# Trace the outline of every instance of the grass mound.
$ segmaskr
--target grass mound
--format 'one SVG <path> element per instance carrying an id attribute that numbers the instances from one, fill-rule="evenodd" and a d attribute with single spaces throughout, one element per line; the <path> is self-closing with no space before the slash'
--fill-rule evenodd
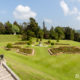
<path id="1" fill-rule="evenodd" d="M 6 38 L 8 37 L 4 35 L 1 37 L 0 38 L 2 39 L 1 41 L 3 42 L 0 42 L 0 54 L 2 54 L 3 53 L 7 62 L 8 66 L 19 76 L 21 80 L 80 80 L 80 77 L 79 79 L 75 79 L 75 75 L 78 74 L 80 75 L 80 54 L 74 54 L 76 55 L 71 54 L 71 55 L 66 54 L 62 54 L 58 56 L 50 56 L 48 52 L 48 48 L 52 48 L 50 46 L 46 47 L 30 46 L 28 47 L 31 48 L 35 50 L 35 55 L 33 56 L 26 56 L 15 52 L 15 50 L 8 51 L 2 48 L 5 46 L 9 43 L 15 44 L 13 43 L 18 42 L 19 39 L 17 39 L 13 37 Z M 70 44 L 68 45 L 66 46 L 75 46 L 80 47 L 80 42 L 71 41 L 69 40 L 60 40 L 60 42 L 58 43 L 63 44 Z M 15 48 L 19 48 L 22 47 L 27 48 L 26 46 L 28 45 L 15 45 L 14 44 Z M 64 46 L 66 45 L 54 45 L 54 47 L 57 47 Z M 35 39 L 31 40 L 35 42 L 36 42 L 35 45 L 40 43 L 35 41 L 37 40 Z M 42 41 L 43 45 L 45 45 L 44 42 L 48 42 L 48 40 L 44 40 Z M 55 39 L 50 41 L 56 43 Z M 1 38 L 4 37 L 4 39 Z M 5 43 L 4 41 L 5 39 Z"/>
<path id="2" fill-rule="evenodd" d="M 21 40 L 21 36 L 19 35 L 0 35 L 0 42 L 9 42 L 20 41 Z"/>

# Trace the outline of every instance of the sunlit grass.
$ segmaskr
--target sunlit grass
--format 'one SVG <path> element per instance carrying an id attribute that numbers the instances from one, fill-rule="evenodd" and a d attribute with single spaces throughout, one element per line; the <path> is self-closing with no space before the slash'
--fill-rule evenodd
<path id="1" fill-rule="evenodd" d="M 22 80 L 80 80 L 80 78 L 78 79 L 75 78 L 75 74 L 80 74 L 80 54 L 62 54 L 55 56 L 53 56 L 49 55 L 48 51 L 48 47 L 43 47 L 33 46 L 35 47 L 30 46 L 28 47 L 34 48 L 35 52 L 35 55 L 33 56 L 27 56 L 11 51 L 7 51 L 5 50 L 1 47 L 0 50 L 0 54 L 4 54 L 8 65 L 21 79 Z M 64 43 L 69 44 L 73 46 L 78 46 L 79 48 L 80 44 L 79 42 L 77 42 L 66 40 L 62 40 L 58 43 Z M 0 46 L 5 46 L 8 42 L 11 42 L 12 43 L 16 41 L 17 40 L 17 41 L 21 39 L 16 38 L 18 39 L 15 40 L 14 40 L 10 38 L 7 42 L 5 41 L 3 41 L 5 42 L 1 41 Z M 4 35 L 5 39 L 6 40 L 7 40 L 7 37 L 5 36 Z M 47 40 L 43 40 L 44 43 Z M 28 45 L 22 45 L 25 47 Z M 56 42 L 54 39 L 53 42 Z M 34 42 L 36 41 L 34 40 L 33 40 Z"/>

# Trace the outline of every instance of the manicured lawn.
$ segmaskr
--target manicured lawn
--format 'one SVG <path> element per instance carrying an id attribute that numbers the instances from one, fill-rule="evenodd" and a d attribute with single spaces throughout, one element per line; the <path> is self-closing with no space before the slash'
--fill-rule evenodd
<path id="1" fill-rule="evenodd" d="M 30 48 L 34 48 L 35 52 L 35 55 L 33 56 L 27 56 L 20 54 L 17 53 L 12 51 L 7 51 L 2 48 L 2 46 L 6 45 L 7 44 L 6 41 L 5 42 L 1 42 L 0 45 L 1 46 L 0 50 L 0 54 L 4 54 L 8 65 L 21 79 L 22 80 L 80 80 L 80 78 L 78 79 L 75 78 L 75 74 L 79 74 L 80 76 L 80 54 L 62 54 L 55 56 L 53 56 L 49 55 L 48 51 L 48 47 L 41 47 L 35 46 Z M 59 42 L 62 43 L 66 43 L 76 46 L 80 46 L 80 43 L 78 42 L 63 40 Z M 16 41 L 17 40 L 13 41 L 12 42 L 12 43 Z M 19 40 L 18 38 L 17 42 Z M 8 41 L 9 43 L 9 40 Z"/>

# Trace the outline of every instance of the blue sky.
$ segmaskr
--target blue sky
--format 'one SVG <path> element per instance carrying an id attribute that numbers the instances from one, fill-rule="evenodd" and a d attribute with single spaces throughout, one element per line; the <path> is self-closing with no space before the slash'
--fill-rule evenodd
<path id="1" fill-rule="evenodd" d="M 11 22 L 15 21 L 15 20 L 19 22 L 20 23 L 24 21 L 28 21 L 29 17 L 33 17 L 34 18 L 38 21 L 40 26 L 42 26 L 43 19 L 46 23 L 46 25 L 48 29 L 53 25 L 53 26 L 57 26 L 59 25 L 64 27 L 65 26 L 69 26 L 75 29 L 80 29 L 80 0 L 0 0 L 0 21 L 5 22 L 9 20 Z"/>

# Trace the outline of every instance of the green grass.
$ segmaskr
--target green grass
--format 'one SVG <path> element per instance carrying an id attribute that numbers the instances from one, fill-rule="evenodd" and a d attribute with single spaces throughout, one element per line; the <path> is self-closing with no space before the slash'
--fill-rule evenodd
<path id="1" fill-rule="evenodd" d="M 80 76 L 80 54 L 62 54 L 55 56 L 53 56 L 49 55 L 48 51 L 48 47 L 40 47 L 34 46 L 36 47 L 32 47 L 30 48 L 34 48 L 35 52 L 35 55 L 33 56 L 27 56 L 20 54 L 17 53 L 12 51 L 7 51 L 2 48 L 0 48 L 0 54 L 3 54 L 4 53 L 8 66 L 22 79 L 20 80 L 80 80 L 80 77 L 79 79 L 75 79 L 75 74 L 79 74 Z M 59 42 L 62 43 L 67 43 L 74 46 L 80 46 L 80 43 L 78 42 L 63 40 Z M 2 46 L 6 45 L 6 41 L 5 44 L 3 41 L 1 44 L 0 42 L 0 46 Z M 12 41 L 9 38 L 10 42 Z M 7 39 L 5 35 L 4 37 Z M 15 42 L 14 40 L 11 42 Z"/>
<path id="2" fill-rule="evenodd" d="M 13 42 L 21 40 L 20 37 L 20 35 L 0 35 L 0 42 Z"/>

